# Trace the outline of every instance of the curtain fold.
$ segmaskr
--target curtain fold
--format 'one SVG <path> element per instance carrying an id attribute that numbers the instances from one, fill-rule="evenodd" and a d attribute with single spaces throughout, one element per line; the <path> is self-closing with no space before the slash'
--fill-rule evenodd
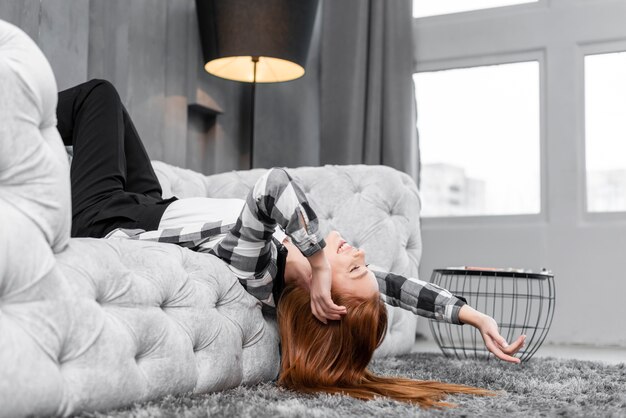
<path id="1" fill-rule="evenodd" d="M 412 0 L 343 0 L 324 2 L 320 47 L 320 164 L 378 164 L 387 165 L 408 173 L 416 180 L 419 166 L 418 138 L 416 126 L 416 111 L 412 77 L 413 61 Z"/>

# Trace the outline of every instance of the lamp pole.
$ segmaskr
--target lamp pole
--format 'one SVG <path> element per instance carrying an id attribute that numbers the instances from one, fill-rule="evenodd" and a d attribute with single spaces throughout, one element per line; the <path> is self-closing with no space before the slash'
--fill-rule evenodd
<path id="1" fill-rule="evenodd" d="M 254 165 L 253 162 L 254 140 L 255 111 L 256 82 L 257 78 L 257 65 L 259 61 L 259 56 L 252 56 L 253 68 L 253 79 L 251 87 L 251 106 L 250 133 L 250 139 L 249 162 L 249 168 L 252 169 Z"/>

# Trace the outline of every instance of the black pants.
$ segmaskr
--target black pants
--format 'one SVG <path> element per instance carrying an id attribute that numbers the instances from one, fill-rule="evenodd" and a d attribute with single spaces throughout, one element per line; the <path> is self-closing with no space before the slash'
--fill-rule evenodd
<path id="1" fill-rule="evenodd" d="M 124 107 L 116 90 L 112 84 L 103 80 L 92 80 L 59 93 L 57 110 L 58 130 L 66 146 L 73 145 L 74 155 L 71 166 L 72 216 L 72 237 L 102 237 L 115 228 L 139 228 L 147 230 L 156 229 L 167 205 L 176 198 L 162 200 L 161 188 L 144 147 L 129 115 Z"/>

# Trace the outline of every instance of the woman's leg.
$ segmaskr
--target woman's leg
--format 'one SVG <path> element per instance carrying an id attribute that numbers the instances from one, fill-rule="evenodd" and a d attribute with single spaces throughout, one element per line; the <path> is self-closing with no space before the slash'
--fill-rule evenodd
<path id="1" fill-rule="evenodd" d="M 73 213 L 72 236 L 103 236 L 110 230 L 118 227 L 127 228 L 143 227 L 149 229 L 156 226 L 165 207 L 161 198 L 161 189 L 148 157 L 130 118 L 123 105 L 113 84 L 103 80 L 92 80 L 59 93 L 57 111 L 58 129 L 66 145 L 74 145 L 74 156 L 71 167 L 72 207 Z"/>
<path id="2" fill-rule="evenodd" d="M 138 193 L 158 198 L 162 198 L 162 190 L 147 153 L 134 125 L 130 116 L 122 104 L 124 128 L 124 140 L 127 170 L 127 175 L 126 190 L 130 192 Z"/>
<path id="3" fill-rule="evenodd" d="M 58 129 L 66 145 L 73 145 L 74 153 L 71 170 L 73 213 L 78 214 L 85 209 L 118 191 L 125 191 L 150 195 L 156 198 L 161 198 L 161 189 L 148 157 L 131 120 L 122 103 L 117 92 L 112 84 L 103 80 L 92 80 L 59 93 L 59 97 L 57 109 Z"/>
<path id="4" fill-rule="evenodd" d="M 325 244 L 319 230 L 318 218 L 308 203 L 304 193 L 285 170 L 273 168 L 258 180 L 246 199 L 246 203 L 234 226 L 225 237 L 211 252 L 226 262 L 248 292 L 267 305 L 275 306 L 272 293 L 273 279 L 276 275 L 276 265 L 277 247 L 271 242 L 276 225 L 280 225 L 300 251 L 307 257 L 324 248 Z"/>

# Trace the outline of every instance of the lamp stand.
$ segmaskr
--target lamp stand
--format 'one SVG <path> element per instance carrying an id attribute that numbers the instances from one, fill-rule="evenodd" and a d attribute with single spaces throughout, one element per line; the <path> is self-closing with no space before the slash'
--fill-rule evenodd
<path id="1" fill-rule="evenodd" d="M 254 148 L 254 136 L 255 114 L 255 102 L 256 90 L 257 68 L 257 64 L 259 60 L 259 56 L 252 56 L 253 67 L 253 80 L 251 84 L 251 106 L 250 133 L 249 158 L 249 167 L 251 170 L 254 166 L 253 154 Z"/>

